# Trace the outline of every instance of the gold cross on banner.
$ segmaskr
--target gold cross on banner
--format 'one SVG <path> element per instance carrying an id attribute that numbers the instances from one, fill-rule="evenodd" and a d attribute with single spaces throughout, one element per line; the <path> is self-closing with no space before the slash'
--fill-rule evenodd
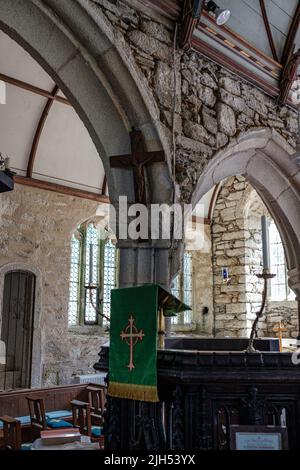
<path id="1" fill-rule="evenodd" d="M 138 331 L 136 326 L 134 325 L 135 319 L 132 315 L 128 318 L 129 324 L 125 327 L 124 331 L 121 331 L 120 337 L 129 345 L 130 351 L 130 357 L 128 367 L 130 371 L 131 372 L 135 367 L 133 360 L 134 348 L 138 342 L 138 341 L 142 341 L 145 335 L 143 331 L 143 330 Z"/>
<path id="2" fill-rule="evenodd" d="M 283 339 L 282 333 L 287 331 L 287 330 L 284 326 L 281 321 L 277 323 L 276 323 L 273 329 L 273 330 L 276 334 L 276 335 L 279 339 L 279 347 L 281 353 L 282 351 L 282 337 Z"/>

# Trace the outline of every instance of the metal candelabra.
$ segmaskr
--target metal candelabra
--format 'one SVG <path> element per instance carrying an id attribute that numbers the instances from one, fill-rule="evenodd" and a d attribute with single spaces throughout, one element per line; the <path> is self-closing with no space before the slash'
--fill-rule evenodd
<path id="1" fill-rule="evenodd" d="M 259 320 L 262 316 L 265 308 L 267 296 L 268 284 L 268 280 L 273 278 L 277 275 L 275 274 L 271 274 L 268 269 L 263 269 L 263 272 L 260 274 L 256 274 L 257 279 L 263 279 L 264 281 L 264 286 L 262 294 L 262 302 L 260 310 L 256 313 L 256 318 L 253 323 L 251 330 L 248 347 L 247 346 L 246 352 L 253 353 L 253 352 L 257 352 L 254 347 L 254 338 L 257 326 Z"/>
<path id="2" fill-rule="evenodd" d="M 96 313 L 102 317 L 105 318 L 108 323 L 110 322 L 110 318 L 101 311 L 94 302 L 93 297 L 93 291 L 97 291 L 99 287 L 98 285 L 94 284 L 90 284 L 88 285 L 84 285 L 85 289 L 89 291 L 89 296 L 90 302 Z M 103 300 L 101 297 L 99 302 L 103 304 Z"/>

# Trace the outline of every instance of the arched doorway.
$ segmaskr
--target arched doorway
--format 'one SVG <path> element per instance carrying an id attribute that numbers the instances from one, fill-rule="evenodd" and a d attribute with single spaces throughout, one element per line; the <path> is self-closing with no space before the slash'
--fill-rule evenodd
<path id="1" fill-rule="evenodd" d="M 25 388 L 29 388 L 31 384 L 32 351 L 33 341 L 34 320 L 36 277 L 32 272 L 23 270 L 13 270 L 6 273 L 4 280 L 4 286 L 0 338 L 5 351 L 4 360 L 0 372 L 0 389 L 4 390 L 8 389 Z"/>
<path id="2" fill-rule="evenodd" d="M 300 299 L 300 221 L 299 217 L 300 209 L 300 169 L 290 156 L 293 150 L 281 136 L 273 130 L 267 129 L 258 129 L 249 131 L 240 137 L 226 149 L 217 153 L 212 159 L 199 179 L 194 192 L 192 202 L 194 206 L 207 191 L 224 179 L 231 176 L 242 175 L 247 179 L 262 199 L 276 224 L 283 242 L 287 262 L 289 281 L 290 286 Z"/>

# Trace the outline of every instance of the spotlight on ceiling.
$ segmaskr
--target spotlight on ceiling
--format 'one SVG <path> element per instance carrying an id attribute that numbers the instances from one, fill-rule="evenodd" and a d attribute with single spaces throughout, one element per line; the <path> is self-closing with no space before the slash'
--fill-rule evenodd
<path id="1" fill-rule="evenodd" d="M 215 17 L 216 21 L 216 22 L 219 26 L 223 25 L 229 20 L 231 13 L 229 9 L 221 9 L 214 1 L 210 0 L 205 6 L 205 9 L 209 12 L 213 13 Z"/>

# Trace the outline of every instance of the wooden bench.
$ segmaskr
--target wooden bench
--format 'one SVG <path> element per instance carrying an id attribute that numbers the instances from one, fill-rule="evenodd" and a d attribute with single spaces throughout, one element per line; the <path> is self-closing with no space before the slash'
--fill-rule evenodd
<path id="1" fill-rule="evenodd" d="M 104 386 L 93 384 L 77 384 L 73 385 L 67 385 L 36 389 L 24 389 L 0 392 L 0 416 L 8 415 L 13 418 L 25 417 L 29 416 L 29 411 L 26 396 L 39 398 L 43 398 L 45 406 L 46 412 L 54 412 L 58 410 L 70 410 L 70 420 L 71 418 L 71 406 L 70 402 L 73 400 L 79 400 L 85 402 L 89 402 L 89 394 L 88 387 L 90 386 L 104 389 Z M 30 435 L 30 422 L 21 425 L 22 429 L 22 442 L 27 441 Z M 0 448 L 4 446 L 3 435 L 3 430 L 0 428 Z M 62 419 L 69 419 L 65 417 Z"/>

